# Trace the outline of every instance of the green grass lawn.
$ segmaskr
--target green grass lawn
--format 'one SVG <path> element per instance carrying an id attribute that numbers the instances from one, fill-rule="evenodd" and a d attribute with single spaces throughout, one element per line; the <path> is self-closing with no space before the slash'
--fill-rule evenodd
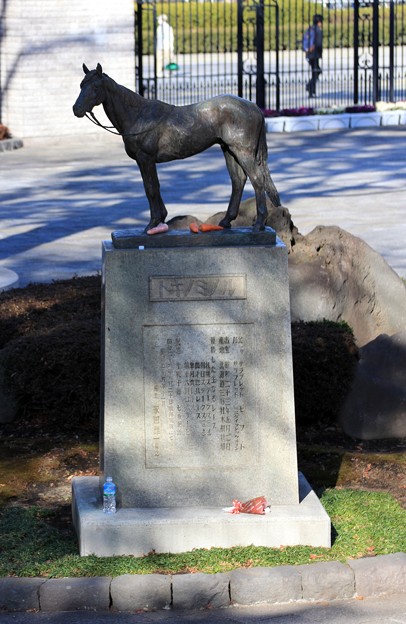
<path id="1" fill-rule="evenodd" d="M 333 527 L 333 545 L 331 549 L 299 546 L 278 548 L 246 547 L 201 549 L 181 554 L 149 554 L 143 557 L 126 556 L 105 558 L 79 556 L 76 536 L 73 531 L 62 530 L 53 524 L 53 512 L 35 507 L 9 506 L 0 510 L 0 576 L 10 575 L 32 577 L 118 576 L 124 574 L 172 573 L 201 572 L 208 573 L 225 572 L 240 567 L 272 566 L 305 564 L 317 561 L 345 561 L 350 558 L 387 554 L 406 550 L 406 512 L 392 496 L 386 493 L 333 489 L 327 489 L 321 496 L 321 501 L 331 518 Z"/>

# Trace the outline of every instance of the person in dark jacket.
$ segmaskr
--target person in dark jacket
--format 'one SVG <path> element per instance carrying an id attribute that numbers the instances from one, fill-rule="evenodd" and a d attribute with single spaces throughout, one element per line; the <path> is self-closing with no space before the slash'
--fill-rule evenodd
<path id="1" fill-rule="evenodd" d="M 311 77 L 306 86 L 310 98 L 316 97 L 316 85 L 322 71 L 320 67 L 320 61 L 322 57 L 323 39 L 322 27 L 323 17 L 319 14 L 313 15 L 313 23 L 309 30 L 311 31 L 310 44 L 308 48 L 305 52 L 307 60 L 311 68 Z"/>

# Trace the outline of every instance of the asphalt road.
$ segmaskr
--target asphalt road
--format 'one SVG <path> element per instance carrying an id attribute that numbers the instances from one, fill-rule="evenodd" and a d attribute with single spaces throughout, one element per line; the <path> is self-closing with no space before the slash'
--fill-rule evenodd
<path id="1" fill-rule="evenodd" d="M 272 605 L 261 605 L 250 607 L 235 607 L 213 611 L 187 612 L 164 611 L 137 614 L 90 612 L 32 613 L 0 613 L 0 624 L 172 624 L 176 623 L 183 624 L 406 624 L 406 594 L 385 597 L 373 597 L 362 600 L 337 601 L 330 603 L 299 603 L 276 606 Z"/>

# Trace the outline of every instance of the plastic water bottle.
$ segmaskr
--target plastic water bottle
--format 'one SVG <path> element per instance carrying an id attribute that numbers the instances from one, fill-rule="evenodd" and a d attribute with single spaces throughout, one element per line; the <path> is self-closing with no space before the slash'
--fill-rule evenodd
<path id="1" fill-rule="evenodd" d="M 108 514 L 112 514 L 116 513 L 116 486 L 113 481 L 112 477 L 106 477 L 106 480 L 103 486 L 103 512 Z"/>

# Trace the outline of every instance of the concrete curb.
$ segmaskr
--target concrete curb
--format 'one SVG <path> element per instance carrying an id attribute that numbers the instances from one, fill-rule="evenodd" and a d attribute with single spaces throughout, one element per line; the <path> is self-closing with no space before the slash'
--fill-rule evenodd
<path id="1" fill-rule="evenodd" d="M 273 568 L 236 569 L 229 573 L 173 575 L 125 575 L 118 577 L 67 578 L 55 579 L 5 577 L 0 579 L 0 610 L 13 611 L 33 610 L 47 612 L 86 610 L 99 611 L 134 612 L 140 610 L 150 611 L 162 609 L 184 610 L 227 607 L 232 605 L 277 604 L 301 601 L 309 602 L 326 601 L 402 593 L 406 592 L 406 553 L 401 552 L 393 554 L 348 561 L 344 564 L 339 562 L 327 562 L 298 566 L 284 566 Z"/>
<path id="2" fill-rule="evenodd" d="M 15 288 L 17 288 L 19 283 L 19 278 L 18 274 L 11 270 L 0 266 L 0 292 L 1 292 Z"/>
<path id="3" fill-rule="evenodd" d="M 300 116 L 291 116 L 269 117 L 265 118 L 266 127 L 267 133 L 280 132 L 293 132 L 346 129 L 358 129 L 368 127 L 393 126 L 406 125 L 406 110 L 395 110 L 393 111 L 362 113 L 348 113 L 316 115 Z"/>

